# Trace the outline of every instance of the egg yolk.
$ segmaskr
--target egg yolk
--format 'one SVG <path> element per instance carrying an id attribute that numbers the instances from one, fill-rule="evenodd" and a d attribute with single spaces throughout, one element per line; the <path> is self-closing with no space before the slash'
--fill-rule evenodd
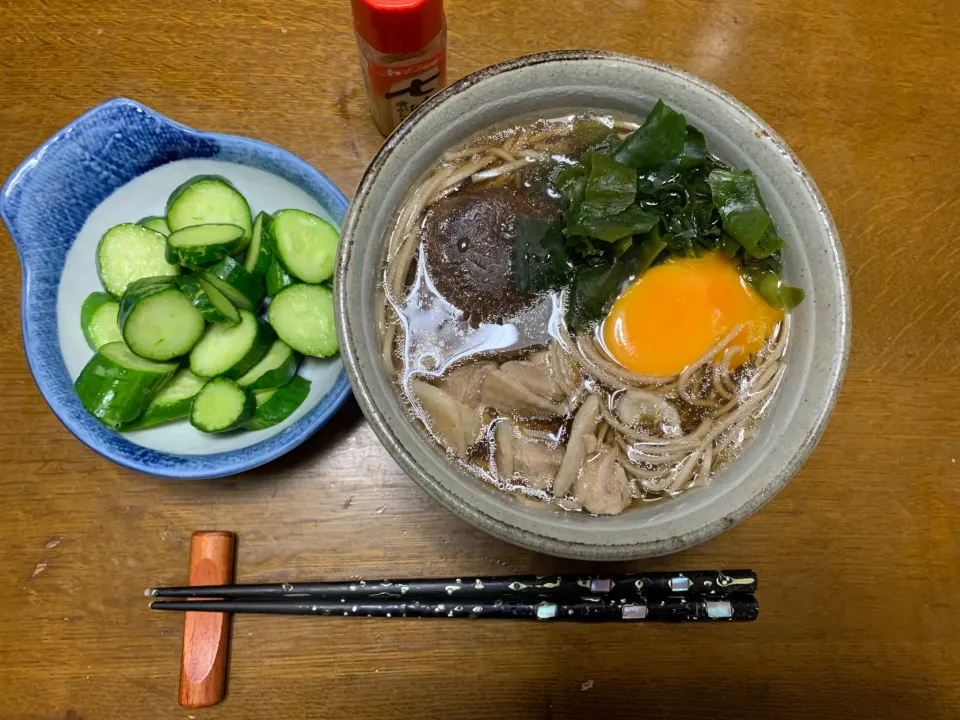
<path id="1" fill-rule="evenodd" d="M 760 350 L 783 318 L 783 312 L 769 306 L 751 286 L 741 278 L 737 263 L 720 253 L 709 253 L 700 258 L 677 258 L 650 269 L 626 289 L 616 301 L 602 327 L 603 342 L 614 359 L 625 367 L 637 373 L 651 375 L 670 375 L 678 373 L 704 355 L 711 347 L 740 324 L 742 329 L 728 346 L 742 348 L 731 357 L 730 368 L 739 367 L 754 353 Z"/>

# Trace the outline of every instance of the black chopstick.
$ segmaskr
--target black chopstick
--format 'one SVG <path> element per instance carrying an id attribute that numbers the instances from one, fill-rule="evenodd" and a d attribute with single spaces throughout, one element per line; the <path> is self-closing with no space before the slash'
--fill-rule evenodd
<path id="1" fill-rule="evenodd" d="M 714 598 L 753 594 L 757 588 L 757 576 L 752 570 L 701 570 L 684 572 L 661 572 L 628 574 L 562 575 L 369 581 L 359 580 L 349 581 L 207 586 L 166 587 L 148 589 L 145 594 L 150 597 L 249 599 L 290 598 L 304 597 L 349 602 L 370 599 L 382 600 L 447 599 L 465 602 L 499 599 L 505 601 L 594 597 L 629 600 L 638 596 L 686 595 Z"/>
<path id="2" fill-rule="evenodd" d="M 638 622 L 754 621 L 758 614 L 757 600 L 751 595 L 736 595 L 718 599 L 686 596 L 669 596 L 632 603 L 609 600 L 558 602 L 489 601 L 463 604 L 452 602 L 396 602 L 361 600 L 355 603 L 337 602 L 327 600 L 282 598 L 253 600 L 155 601 L 150 604 L 151 609 L 199 612 L 218 612 L 281 615 L 307 615 L 394 618 L 526 619 L 548 621 L 605 622 Z"/>

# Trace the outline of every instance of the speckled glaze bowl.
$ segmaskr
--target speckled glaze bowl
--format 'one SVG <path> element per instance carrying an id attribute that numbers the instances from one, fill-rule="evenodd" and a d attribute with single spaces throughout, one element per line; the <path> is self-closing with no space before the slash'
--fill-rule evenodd
<path id="1" fill-rule="evenodd" d="M 97 243 L 105 231 L 116 224 L 163 213 L 170 190 L 196 174 L 218 174 L 227 177 L 244 194 L 255 211 L 294 207 L 313 212 L 340 226 L 348 200 L 323 174 L 287 151 L 253 139 L 196 130 L 173 121 L 136 102 L 120 98 L 98 105 L 54 135 L 21 164 L 0 190 L 0 213 L 18 250 L 23 272 L 22 313 L 23 344 L 32 374 L 46 401 L 65 426 L 89 447 L 121 465 L 149 474 L 182 479 L 197 479 L 232 475 L 275 459 L 306 440 L 332 416 L 350 393 L 340 358 L 306 359 L 298 372 L 311 381 L 311 393 L 292 416 L 274 427 L 259 431 L 210 435 L 197 431 L 184 421 L 123 434 L 107 429 L 83 408 L 72 385 L 91 355 L 80 327 L 80 306 L 88 293 L 101 290 L 95 260 Z"/>
<path id="2" fill-rule="evenodd" d="M 445 89 L 417 110 L 385 143 L 365 174 L 345 220 L 336 279 L 339 335 L 347 372 L 360 404 L 384 445 L 415 482 L 450 511 L 497 537 L 547 554 L 594 560 L 620 560 L 673 553 L 715 536 L 749 516 L 774 496 L 793 476 L 822 435 L 840 388 L 850 343 L 851 312 L 846 267 L 836 229 L 822 197 L 797 157 L 767 124 L 738 101 L 708 83 L 669 67 L 636 57 L 590 51 L 564 51 L 523 57 L 481 70 Z M 615 111 L 643 117 L 659 97 L 705 133 L 712 151 L 732 166 L 752 169 L 782 236 L 790 245 L 784 256 L 786 280 L 807 290 L 806 301 L 795 311 L 787 373 L 757 438 L 706 487 L 688 492 L 670 501 L 637 506 L 617 517 L 596 517 L 525 505 L 457 469 L 422 429 L 409 420 L 381 364 L 375 328 L 375 288 L 381 276 L 386 233 L 405 194 L 445 150 L 491 124 L 540 110 L 579 108 Z"/>

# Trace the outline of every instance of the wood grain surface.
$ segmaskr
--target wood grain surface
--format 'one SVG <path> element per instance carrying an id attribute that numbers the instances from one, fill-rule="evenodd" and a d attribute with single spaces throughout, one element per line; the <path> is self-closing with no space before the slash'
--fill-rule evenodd
<path id="1" fill-rule="evenodd" d="M 142 476 L 110 464 L 74 439 L 51 413 L 33 383 L 20 345 L 20 268 L 9 236 L 0 231 L 0 382 L 5 400 L 0 418 L 0 719 L 201 718 L 701 718 L 960 718 L 960 91 L 960 4 L 953 0 L 486 0 L 448 0 L 450 78 L 520 54 L 558 48 L 601 47 L 663 60 L 719 84 L 767 119 L 796 150 L 819 184 L 837 221 L 850 268 L 854 309 L 853 350 L 842 395 L 822 442 L 789 486 L 756 516 L 706 545 L 632 568 L 752 567 L 760 574 L 761 620 L 747 626 L 598 626 L 236 617 L 227 698 L 213 709 L 187 711 L 176 706 L 182 617 L 146 611 L 144 586 L 185 582 L 190 533 L 214 527 L 238 532 L 238 581 L 275 581 L 353 576 L 460 575 L 572 570 L 582 566 L 517 549 L 472 529 L 430 501 L 385 454 L 351 400 L 323 432 L 285 458 L 238 477 L 212 482 L 174 482 Z M 346 0 L 0 0 L 0 177 L 7 176 L 35 146 L 83 111 L 113 96 L 129 96 L 195 127 L 253 136 L 287 148 L 325 172 L 349 195 L 381 139 L 368 117 Z"/>

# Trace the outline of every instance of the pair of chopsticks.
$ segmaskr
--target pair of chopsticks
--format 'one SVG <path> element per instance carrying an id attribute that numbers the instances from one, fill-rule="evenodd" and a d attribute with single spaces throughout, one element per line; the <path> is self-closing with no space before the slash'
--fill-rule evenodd
<path id="1" fill-rule="evenodd" d="M 352 581 L 149 588 L 145 594 L 152 598 L 177 598 L 150 602 L 150 608 L 160 610 L 295 615 L 404 618 L 409 617 L 564 620 L 586 622 L 635 621 L 659 622 L 752 621 L 758 616 L 756 573 L 749 570 L 733 570 L 576 576 L 564 575 L 411 580 L 403 581 Z"/>

